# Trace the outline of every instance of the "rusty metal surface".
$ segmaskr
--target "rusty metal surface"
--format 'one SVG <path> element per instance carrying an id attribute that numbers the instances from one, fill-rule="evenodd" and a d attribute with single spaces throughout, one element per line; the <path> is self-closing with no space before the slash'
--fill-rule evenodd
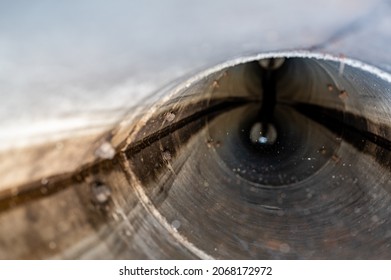
<path id="1" fill-rule="evenodd" d="M 362 173 L 364 207 L 369 213 L 355 213 L 347 215 L 372 225 L 351 233 L 346 224 L 337 222 L 327 232 L 321 228 L 309 229 L 306 238 L 312 241 L 299 248 L 278 237 L 278 231 L 285 237 L 290 233 L 278 224 L 280 212 L 269 209 L 268 215 L 277 215 L 268 232 L 258 228 L 249 212 L 256 206 L 237 205 L 230 191 L 216 203 L 217 191 L 225 192 L 218 180 L 204 185 L 201 194 L 193 182 L 210 171 L 220 172 L 215 165 L 209 166 L 219 155 L 208 158 L 193 154 L 194 149 L 202 153 L 222 144 L 207 139 L 204 121 L 200 116 L 231 109 L 232 103 L 252 100 L 258 84 L 244 75 L 248 69 L 237 67 L 230 77 L 239 77 L 227 82 L 215 83 L 224 74 L 214 70 L 206 81 L 186 84 L 198 71 L 229 60 L 266 52 L 305 50 L 356 59 L 386 72 L 391 72 L 391 56 L 386 48 L 391 42 L 391 5 L 389 1 L 296 1 L 294 5 L 285 5 L 264 1 L 201 1 L 186 3 L 179 1 L 113 1 L 86 1 L 55 3 L 49 1 L 1 3 L 0 28 L 0 259 L 70 258 L 324 258 L 390 258 L 389 195 L 388 162 L 373 161 L 370 156 L 379 149 L 369 145 L 360 159 L 362 164 L 353 172 Z M 371 78 L 359 86 L 385 89 L 381 96 L 368 100 L 360 96 L 344 105 L 351 114 L 362 115 L 369 120 L 368 131 L 387 140 L 390 107 L 388 103 L 389 84 Z M 340 149 L 348 162 L 356 160 L 356 151 L 349 141 Z M 151 157 L 143 170 L 144 158 L 135 155 L 146 148 Z M 229 99 L 223 102 L 209 98 L 209 86 L 215 89 L 214 96 Z M 232 204 L 237 206 L 238 212 L 223 210 Z M 247 217 L 249 225 L 241 226 L 239 221 Z M 365 76 L 360 76 L 353 71 L 351 75 L 365 81 Z M 304 218 L 290 213 L 292 221 Z M 340 156 L 330 157 L 330 162 L 340 161 Z M 219 227 L 213 227 L 217 218 L 222 218 Z M 300 72 L 295 72 L 295 80 L 300 81 Z M 316 244 L 321 238 L 324 251 Z M 183 181 L 171 182 L 177 175 Z M 166 150 L 162 143 L 174 149 Z M 197 143 L 196 133 L 203 144 Z M 198 162 L 206 163 L 196 168 Z M 327 91 L 325 82 L 321 88 Z"/>

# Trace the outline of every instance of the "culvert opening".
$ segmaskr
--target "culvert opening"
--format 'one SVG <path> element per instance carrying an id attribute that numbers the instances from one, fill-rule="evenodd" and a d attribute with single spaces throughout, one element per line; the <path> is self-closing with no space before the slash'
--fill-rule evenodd
<path id="1" fill-rule="evenodd" d="M 126 152 L 131 172 L 141 183 L 141 190 L 148 201 L 166 221 L 179 221 L 181 225 L 176 231 L 198 249 L 213 257 L 222 258 L 353 258 L 390 257 L 389 245 L 391 223 L 387 217 L 391 214 L 390 135 L 391 104 L 389 76 L 370 66 L 352 60 L 309 54 L 302 55 L 283 54 L 261 56 L 237 61 L 213 68 L 191 79 L 176 89 L 168 101 L 158 105 L 146 121 L 146 125 L 131 136 L 132 140 Z M 167 114 L 175 114 L 175 120 L 167 123 Z M 135 143 L 144 147 L 135 150 Z M 154 137 L 150 131 L 154 127 Z"/>

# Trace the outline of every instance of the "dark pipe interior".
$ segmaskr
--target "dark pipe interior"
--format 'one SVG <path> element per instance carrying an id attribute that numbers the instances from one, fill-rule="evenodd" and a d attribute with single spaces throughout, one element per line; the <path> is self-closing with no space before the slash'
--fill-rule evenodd
<path id="1" fill-rule="evenodd" d="M 391 258 L 391 193 L 390 130 L 391 108 L 389 83 L 374 74 L 338 61 L 309 58 L 276 58 L 280 60 L 278 67 L 274 67 L 275 60 L 252 61 L 234 66 L 212 73 L 180 92 L 181 102 L 162 106 L 162 110 L 176 110 L 179 116 L 186 113 L 187 104 L 208 100 L 200 110 L 208 109 L 217 100 L 242 100 L 238 105 L 205 115 L 157 140 L 137 153 L 128 155 L 132 173 L 143 182 L 145 194 L 157 210 L 178 233 L 196 247 L 212 257 L 223 258 Z M 156 170 L 153 180 L 147 180 L 146 171 Z M 154 160 L 159 153 L 162 160 Z M 170 157 L 163 156 L 169 150 Z M 251 137 L 254 133 L 260 137 Z"/>

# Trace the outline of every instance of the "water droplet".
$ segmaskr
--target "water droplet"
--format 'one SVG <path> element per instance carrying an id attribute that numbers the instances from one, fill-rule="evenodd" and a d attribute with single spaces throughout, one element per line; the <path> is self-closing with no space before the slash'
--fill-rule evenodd
<path id="1" fill-rule="evenodd" d="M 94 201 L 100 204 L 104 204 L 108 202 L 111 196 L 111 191 L 106 185 L 99 183 L 94 183 L 92 187 L 92 192 L 94 200 Z"/>
<path id="2" fill-rule="evenodd" d="M 170 112 L 169 112 L 165 115 L 165 119 L 167 122 L 171 122 L 175 119 L 176 115 L 174 113 Z"/>
<path id="3" fill-rule="evenodd" d="M 371 221 L 375 223 L 379 222 L 380 219 L 379 218 L 377 215 L 373 215 L 371 218 Z"/>
<path id="4" fill-rule="evenodd" d="M 282 243 L 279 247 L 280 252 L 285 253 L 289 253 L 290 251 L 290 246 L 288 244 L 284 243 Z"/>
<path id="5" fill-rule="evenodd" d="M 213 148 L 211 147 L 219 148 L 221 144 L 221 142 L 220 141 L 216 141 L 213 139 L 208 139 L 206 142 L 208 148 Z"/>
<path id="6" fill-rule="evenodd" d="M 255 145 L 255 143 L 271 145 L 275 143 L 277 138 L 277 132 L 273 124 L 267 124 L 267 127 L 262 127 L 265 125 L 261 124 L 263 123 L 257 122 L 252 127 L 250 131 L 250 139 Z"/>
<path id="7" fill-rule="evenodd" d="M 105 159 L 113 159 L 115 155 L 115 150 L 111 143 L 107 142 L 102 143 L 99 147 L 95 152 L 95 155 L 100 158 Z"/>
<path id="8" fill-rule="evenodd" d="M 215 88 L 219 88 L 219 82 L 215 80 L 214 82 L 213 80 L 212 87 Z"/>
<path id="9" fill-rule="evenodd" d="M 48 180 L 47 178 L 42 178 L 41 181 L 42 186 L 43 185 L 47 185 L 49 181 Z"/>
<path id="10" fill-rule="evenodd" d="M 167 151 L 163 151 L 162 154 L 162 156 L 163 160 L 168 161 L 169 161 L 173 158 L 172 157 L 170 152 L 166 150 Z"/>
<path id="11" fill-rule="evenodd" d="M 171 224 L 172 227 L 177 230 L 178 229 L 180 228 L 181 224 L 182 223 L 178 220 L 173 220 Z"/>

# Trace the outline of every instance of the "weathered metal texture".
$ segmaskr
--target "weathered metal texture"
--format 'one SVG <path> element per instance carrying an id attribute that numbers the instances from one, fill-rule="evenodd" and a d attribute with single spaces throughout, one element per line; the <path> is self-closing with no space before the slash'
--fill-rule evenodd
<path id="1" fill-rule="evenodd" d="M 345 196 L 360 196 L 364 213 L 354 208 L 341 211 L 343 217 L 326 231 L 320 227 L 312 228 L 306 217 L 311 214 L 307 211 L 285 216 L 272 207 L 257 217 L 261 219 L 268 215 L 275 218 L 264 232 L 249 213 L 257 208 L 230 199 L 238 194 L 223 188 L 224 179 L 203 183 L 202 193 L 193 182 L 213 176 L 212 172 L 222 172 L 212 162 L 219 156 L 213 153 L 211 158 L 200 156 L 219 145 L 205 129 L 205 123 L 214 121 L 210 113 L 229 110 L 238 99 L 242 104 L 257 97 L 257 78 L 247 78 L 246 68 L 232 68 L 233 74 L 215 69 L 203 81 L 196 73 L 216 64 L 254 54 L 281 51 L 305 50 L 360 60 L 387 72 L 391 72 L 391 56 L 387 48 L 391 42 L 391 4 L 387 1 L 362 1 L 297 1 L 292 5 L 263 1 L 199 1 L 188 3 L 180 1 L 129 1 L 108 2 L 86 1 L 60 4 L 47 1 L 1 4 L 0 35 L 0 127 L 0 259 L 68 258 L 355 258 L 390 258 L 389 176 L 389 165 L 382 154 L 383 162 L 374 161 L 371 155 L 381 150 L 368 144 L 355 172 L 360 174 L 362 196 L 352 191 Z M 366 90 L 362 100 L 359 96 L 343 105 L 351 114 L 362 115 L 371 122 L 366 131 L 390 140 L 388 127 L 390 108 L 388 104 L 389 87 L 386 79 L 379 78 L 382 95 L 375 96 L 376 90 Z M 306 241 L 298 248 L 285 239 L 288 233 L 277 217 L 306 223 Z M 330 161 L 339 162 L 342 154 L 348 163 L 356 160 L 354 145 L 343 143 L 338 156 L 330 155 Z M 346 87 L 354 80 L 357 84 L 352 89 L 378 87 L 369 83 L 378 80 L 355 73 L 353 68 L 354 79 L 347 80 Z M 368 226 L 350 232 L 346 219 L 355 218 L 362 222 L 369 219 Z M 321 88 L 327 91 L 327 85 L 314 74 L 314 81 L 322 82 Z M 197 132 L 202 140 L 203 146 L 192 136 Z M 216 202 L 219 191 L 229 193 Z M 320 216 L 326 225 L 330 216 L 325 214 Z M 318 191 L 327 196 L 320 181 Z M 294 80 L 300 81 L 300 72 L 296 72 Z M 245 226 L 239 221 L 251 217 Z M 147 154 L 150 159 L 140 156 L 140 150 Z M 183 181 L 172 182 L 176 175 Z M 331 64 L 329 71 L 339 71 Z M 227 208 L 235 205 L 237 212 Z M 298 88 L 312 88 L 298 84 Z"/>

